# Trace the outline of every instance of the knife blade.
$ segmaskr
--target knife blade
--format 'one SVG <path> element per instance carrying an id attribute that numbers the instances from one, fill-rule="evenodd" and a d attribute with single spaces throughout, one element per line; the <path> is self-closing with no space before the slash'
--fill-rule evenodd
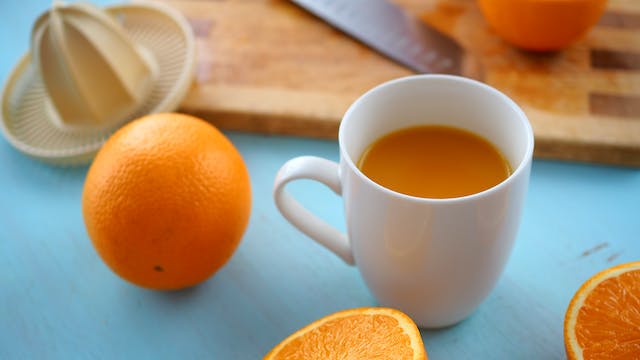
<path id="1" fill-rule="evenodd" d="M 440 73 L 462 75 L 464 58 L 464 49 L 453 39 L 436 30 L 407 12 L 397 5 L 383 0 L 290 0 L 294 3 L 338 29 L 356 39 L 385 56 L 401 64 L 418 73 Z"/>

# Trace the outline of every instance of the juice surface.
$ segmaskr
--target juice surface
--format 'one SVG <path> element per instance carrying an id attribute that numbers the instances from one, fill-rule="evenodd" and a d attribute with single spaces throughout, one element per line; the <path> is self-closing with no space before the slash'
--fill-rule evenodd
<path id="1" fill-rule="evenodd" d="M 508 162 L 495 146 L 483 138 L 468 131 L 446 126 L 427 125 L 407 128 L 390 133 L 373 142 L 364 152 L 357 165 L 364 174 L 376 183 L 397 192 L 418 197 L 431 198 L 450 198 L 470 195 L 491 188 L 506 179 L 511 174 L 511 168 Z"/>

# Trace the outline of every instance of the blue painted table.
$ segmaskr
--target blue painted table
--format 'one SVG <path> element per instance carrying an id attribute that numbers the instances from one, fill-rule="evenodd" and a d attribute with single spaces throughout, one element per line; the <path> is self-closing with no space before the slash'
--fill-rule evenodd
<path id="1" fill-rule="evenodd" d="M 227 132 L 245 158 L 252 180 L 254 202 L 250 224 L 243 240 L 231 261 L 210 280 L 192 289 L 174 292 L 155 292 L 133 286 L 114 276 L 95 254 L 85 231 L 80 210 L 80 197 L 87 168 L 58 168 L 31 160 L 12 148 L 2 137 L 0 143 L 0 263 L 4 266 L 0 274 L 0 359 L 89 358 L 181 358 L 258 359 L 288 334 L 312 321 L 337 310 L 377 304 L 354 267 L 350 267 L 294 229 L 278 214 L 271 197 L 272 180 L 280 165 L 293 156 L 311 154 L 338 160 L 337 142 Z M 616 264 L 640 259 L 640 171 L 635 169 L 535 160 L 521 229 L 509 263 L 496 288 L 471 317 L 454 327 L 435 331 L 421 331 L 430 359 L 564 359 L 562 330 L 564 312 L 572 295 L 581 283 L 597 271 Z M 49 4 L 48 0 L 0 2 L 0 80 L 4 83 L 11 68 L 27 49 L 31 23 Z M 290 186 L 295 195 L 330 223 L 344 230 L 340 199 L 321 185 L 303 181 Z"/>

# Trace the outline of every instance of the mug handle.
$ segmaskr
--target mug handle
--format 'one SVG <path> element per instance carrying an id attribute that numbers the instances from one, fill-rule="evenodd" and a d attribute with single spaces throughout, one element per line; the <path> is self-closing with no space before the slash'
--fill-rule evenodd
<path id="1" fill-rule="evenodd" d="M 300 156 L 287 161 L 280 169 L 275 178 L 273 192 L 275 203 L 278 209 L 287 220 L 305 234 L 343 259 L 347 264 L 354 265 L 354 260 L 350 243 L 347 236 L 318 217 L 305 208 L 288 192 L 284 189 L 285 185 L 291 181 L 301 179 L 308 179 L 317 181 L 327 186 L 337 194 L 341 196 L 342 188 L 339 176 L 338 164 L 326 159 L 313 156 Z"/>

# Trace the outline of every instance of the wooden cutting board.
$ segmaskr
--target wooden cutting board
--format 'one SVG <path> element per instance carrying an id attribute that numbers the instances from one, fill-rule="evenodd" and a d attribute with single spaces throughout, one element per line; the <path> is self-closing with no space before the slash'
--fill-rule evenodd
<path id="1" fill-rule="evenodd" d="M 162 0 L 181 11 L 192 25 L 196 36 L 198 58 L 195 82 L 180 110 L 204 117 L 221 128 L 239 130 L 328 138 L 336 138 L 340 119 L 350 104 L 365 91 L 387 80 L 412 74 L 409 70 L 386 59 L 285 0 Z M 483 81 L 503 91 L 521 105 L 531 120 L 536 138 L 535 156 L 553 158 L 640 166 L 640 0 L 610 0 L 607 11 L 599 23 L 584 39 L 561 52 L 542 54 L 522 52 L 506 44 L 490 30 L 473 0 L 395 0 L 398 4 L 438 29 L 459 41 L 484 69 Z"/>

